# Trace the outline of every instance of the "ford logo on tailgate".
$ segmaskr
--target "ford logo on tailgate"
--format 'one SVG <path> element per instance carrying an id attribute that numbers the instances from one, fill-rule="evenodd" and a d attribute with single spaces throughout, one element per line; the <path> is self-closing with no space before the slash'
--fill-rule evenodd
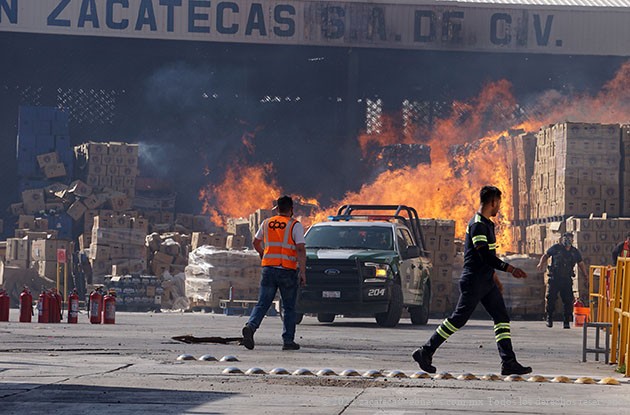
<path id="1" fill-rule="evenodd" d="M 340 274 L 341 272 L 340 270 L 331 268 L 330 269 L 326 269 L 324 272 L 325 275 L 331 276 L 335 276 Z"/>

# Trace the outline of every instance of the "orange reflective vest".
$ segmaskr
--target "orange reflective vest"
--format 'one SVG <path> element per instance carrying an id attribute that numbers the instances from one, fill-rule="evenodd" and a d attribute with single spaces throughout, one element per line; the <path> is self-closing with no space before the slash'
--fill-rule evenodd
<path id="1" fill-rule="evenodd" d="M 630 245 L 628 241 L 625 241 L 623 247 L 623 248 L 619 256 L 623 258 L 626 258 L 630 256 Z"/>
<path id="2" fill-rule="evenodd" d="M 275 216 L 265 220 L 262 225 L 263 229 L 263 233 L 264 249 L 262 261 L 262 266 L 281 267 L 296 270 L 298 265 L 296 244 L 292 236 L 293 227 L 297 222 L 295 219 L 283 216 Z"/>

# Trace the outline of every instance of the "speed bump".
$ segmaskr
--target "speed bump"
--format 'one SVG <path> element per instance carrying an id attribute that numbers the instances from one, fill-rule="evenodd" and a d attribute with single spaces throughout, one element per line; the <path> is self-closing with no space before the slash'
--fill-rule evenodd
<path id="1" fill-rule="evenodd" d="M 332 369 L 328 368 L 323 368 L 317 372 L 317 376 L 336 376 L 337 374 Z"/>
<path id="2" fill-rule="evenodd" d="M 262 368 L 255 367 L 248 369 L 245 373 L 245 374 L 250 375 L 255 375 L 266 374 L 266 373 Z"/>
<path id="3" fill-rule="evenodd" d="M 620 385 L 620 383 L 617 379 L 610 377 L 606 377 L 597 382 L 598 384 L 607 385 Z"/>
<path id="4" fill-rule="evenodd" d="M 306 368 L 299 368 L 292 373 L 293 375 L 302 376 L 314 376 L 314 374 L 313 372 Z"/>
<path id="5" fill-rule="evenodd" d="M 368 370 L 361 376 L 369 378 L 375 378 L 382 377 L 383 375 L 380 371 L 376 370 Z"/>
<path id="6" fill-rule="evenodd" d="M 387 377 L 392 378 L 407 378 L 407 375 L 403 372 L 398 370 L 395 370 L 388 372 Z"/>
<path id="7" fill-rule="evenodd" d="M 424 379 L 431 378 L 430 374 L 426 373 L 428 372 L 420 371 L 418 371 L 414 373 L 409 377 L 416 379 Z"/>
<path id="8" fill-rule="evenodd" d="M 483 375 L 481 378 L 482 380 L 493 381 L 498 381 L 502 379 L 499 375 L 494 374 L 490 373 L 490 374 Z"/>
<path id="9" fill-rule="evenodd" d="M 214 356 L 207 354 L 205 355 L 200 356 L 198 360 L 201 361 L 217 361 L 217 360 Z"/>
<path id="10" fill-rule="evenodd" d="M 359 372 L 353 369 L 347 369 L 340 373 L 340 376 L 361 376 Z"/>
<path id="11" fill-rule="evenodd" d="M 566 376 L 555 376 L 551 381 L 551 382 L 558 383 L 570 383 L 572 382 L 571 379 Z"/>
<path id="12" fill-rule="evenodd" d="M 177 357 L 178 362 L 179 361 L 195 360 L 197 359 L 193 356 L 189 354 L 182 354 Z"/>
<path id="13" fill-rule="evenodd" d="M 288 375 L 289 373 L 286 369 L 282 368 L 275 368 L 270 371 L 270 374 L 277 375 Z"/>
<path id="14" fill-rule="evenodd" d="M 539 375 L 535 375 L 530 377 L 526 380 L 529 382 L 540 382 L 540 383 L 544 382 L 548 382 L 548 380 L 546 377 Z"/>
<path id="15" fill-rule="evenodd" d="M 456 378 L 459 380 L 479 380 L 479 378 L 471 373 L 465 373 L 460 375 Z"/>
<path id="16" fill-rule="evenodd" d="M 242 370 L 236 367 L 227 367 L 221 372 L 224 374 L 243 374 Z"/>
<path id="17" fill-rule="evenodd" d="M 436 375 L 435 375 L 434 379 L 454 379 L 454 376 L 451 374 L 447 372 L 442 372 Z"/>
<path id="18" fill-rule="evenodd" d="M 220 360 L 222 362 L 235 362 L 240 360 L 235 356 L 229 355 L 225 355 L 227 356 L 223 356 Z"/>
<path id="19" fill-rule="evenodd" d="M 593 378 L 587 377 L 580 377 L 575 380 L 575 383 L 580 384 L 592 384 L 596 383 Z"/>
<path id="20" fill-rule="evenodd" d="M 520 382 L 525 380 L 522 376 L 514 374 L 512 375 L 510 375 L 505 378 L 504 381 L 511 382 Z"/>

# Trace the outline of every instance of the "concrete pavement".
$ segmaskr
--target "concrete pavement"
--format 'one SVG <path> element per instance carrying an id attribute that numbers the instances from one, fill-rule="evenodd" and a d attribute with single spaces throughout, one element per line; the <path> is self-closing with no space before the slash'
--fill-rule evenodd
<path id="1" fill-rule="evenodd" d="M 337 318 L 334 324 L 322 324 L 307 316 L 298 328 L 299 351 L 281 351 L 281 320 L 276 317 L 267 317 L 256 335 L 256 348 L 250 351 L 236 344 L 185 344 L 171 340 L 172 336 L 190 334 L 197 336 L 239 336 L 246 317 L 193 313 L 117 313 L 117 325 L 91 325 L 82 313 L 79 325 L 0 322 L 0 414 L 55 413 L 128 414 L 157 412 L 170 414 L 241 413 L 359 414 L 452 413 L 462 410 L 472 414 L 501 413 L 519 414 L 540 413 L 563 414 L 624 413 L 630 405 L 630 386 L 623 376 L 614 372 L 614 367 L 593 361 L 593 354 L 585 364 L 581 362 L 581 329 L 546 328 L 543 322 L 512 322 L 512 329 L 515 349 L 520 362 L 534 367 L 534 373 L 550 378 L 559 375 L 600 379 L 611 375 L 622 383 L 617 386 L 504 381 L 413 379 L 279 375 L 226 375 L 221 372 L 229 365 L 244 371 L 255 366 L 268 371 L 281 366 L 292 372 L 299 368 L 307 368 L 314 372 L 327 367 L 338 373 L 351 368 L 361 373 L 374 368 L 383 372 L 398 370 L 410 375 L 419 370 L 409 354 L 427 339 L 440 321 L 431 319 L 429 326 L 412 326 L 407 319 L 394 329 L 378 328 L 372 319 Z M 437 353 L 433 360 L 439 372 L 447 371 L 456 377 L 467 372 L 480 376 L 489 373 L 499 373 L 499 360 L 490 321 L 471 320 L 468 325 L 453 336 Z M 184 353 L 199 357 L 207 353 L 218 358 L 234 354 L 240 362 L 176 361 L 177 356 Z M 17 310 L 11 310 L 11 320 L 17 320 Z"/>

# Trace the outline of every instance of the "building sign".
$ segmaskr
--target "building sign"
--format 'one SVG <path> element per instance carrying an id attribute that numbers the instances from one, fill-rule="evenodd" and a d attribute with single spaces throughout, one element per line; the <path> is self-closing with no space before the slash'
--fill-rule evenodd
<path id="1" fill-rule="evenodd" d="M 380 4 L 363 2 L 282 1 L 162 0 L 0 0 L 0 32 L 17 32 L 199 41 L 390 48 L 428 50 L 472 51 L 630 56 L 630 8 L 523 6 L 487 4 L 417 1 L 413 4 L 385 2 Z"/>

